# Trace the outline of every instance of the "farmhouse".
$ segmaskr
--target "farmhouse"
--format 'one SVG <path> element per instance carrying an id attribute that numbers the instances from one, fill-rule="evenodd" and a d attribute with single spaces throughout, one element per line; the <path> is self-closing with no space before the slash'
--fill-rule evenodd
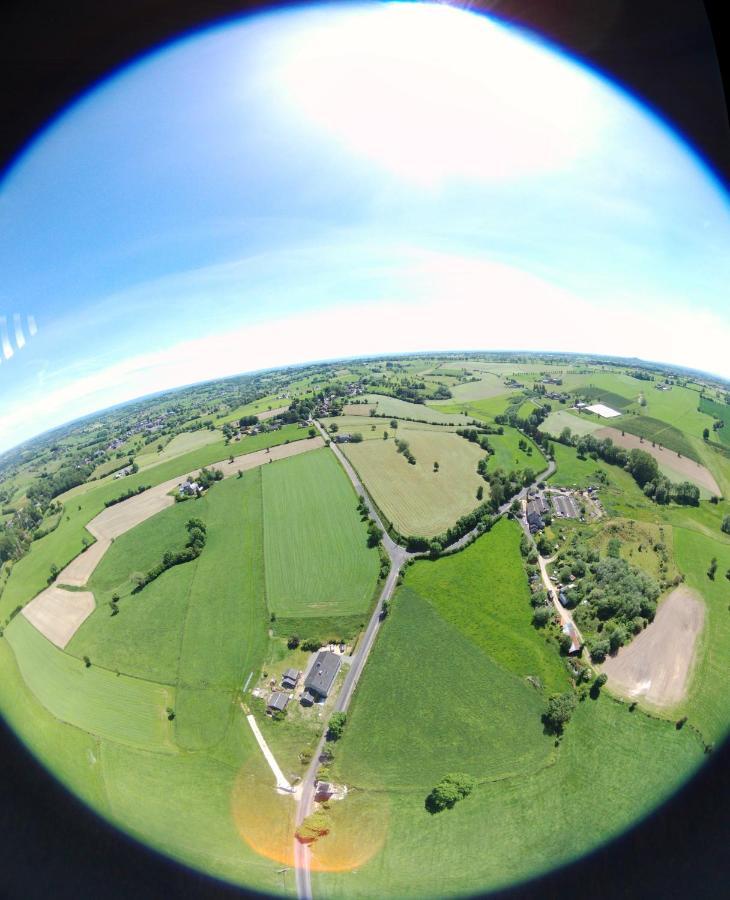
<path id="1" fill-rule="evenodd" d="M 311 703 L 318 699 L 322 700 L 327 698 L 341 666 L 341 658 L 336 654 L 330 651 L 320 651 L 305 679 L 305 693 L 302 697 L 302 701 Z M 308 700 L 307 694 L 313 699 Z"/>
<path id="2" fill-rule="evenodd" d="M 267 705 L 267 709 L 274 711 L 284 711 L 290 699 L 289 694 L 282 692 L 273 692 L 269 698 Z"/>
<path id="3" fill-rule="evenodd" d="M 301 675 L 301 671 L 291 668 L 282 675 L 282 688 L 289 690 L 293 690 L 298 683 Z"/>

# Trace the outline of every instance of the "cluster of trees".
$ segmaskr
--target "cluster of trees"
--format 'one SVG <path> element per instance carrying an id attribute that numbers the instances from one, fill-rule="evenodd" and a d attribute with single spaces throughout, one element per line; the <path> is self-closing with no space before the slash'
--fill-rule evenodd
<path id="1" fill-rule="evenodd" d="M 573 576 L 575 581 L 566 594 L 571 606 L 575 607 L 574 620 L 587 637 L 587 646 L 593 662 L 602 662 L 608 654 L 614 653 L 647 625 L 655 616 L 660 587 L 654 578 L 616 555 L 599 558 L 596 550 L 587 550 L 579 545 L 572 549 L 572 555 L 561 557 L 558 573 L 560 580 L 565 583 Z"/>
<path id="2" fill-rule="evenodd" d="M 409 444 L 406 440 L 398 439 L 396 437 L 395 442 L 397 452 L 403 455 L 411 465 L 416 465 L 416 459 L 410 451 Z"/>
<path id="3" fill-rule="evenodd" d="M 456 803 L 470 795 L 474 789 L 477 783 L 474 777 L 464 773 L 455 773 L 444 776 L 432 790 L 427 797 L 425 803 L 426 809 L 432 814 L 455 807 Z"/>
<path id="4" fill-rule="evenodd" d="M 507 473 L 502 468 L 497 468 L 493 472 L 487 471 L 486 460 L 480 460 L 478 465 L 477 470 L 490 485 L 490 499 L 489 504 L 492 511 L 496 512 L 505 503 L 520 492 L 522 488 L 532 483 L 535 479 L 535 472 L 529 467 L 521 473 L 513 470 Z"/>
<path id="5" fill-rule="evenodd" d="M 363 495 L 359 495 L 357 510 L 362 521 L 367 521 L 367 546 L 371 548 L 379 545 L 383 535 L 383 531 L 371 517 Z M 381 571 L 383 567 L 381 558 Z"/>
<path id="6" fill-rule="evenodd" d="M 138 592 L 151 582 L 157 578 L 165 571 L 177 565 L 191 561 L 200 555 L 206 543 L 207 536 L 205 523 L 200 518 L 190 518 L 186 524 L 188 538 L 184 548 L 177 552 L 167 551 L 160 562 L 146 573 L 133 576 L 135 584 L 134 593 Z"/>
<path id="7" fill-rule="evenodd" d="M 93 464 L 74 463 L 63 467 L 53 475 L 43 474 L 32 484 L 28 488 L 26 493 L 28 500 L 32 503 L 36 503 L 43 508 L 54 498 L 70 489 L 86 482 L 95 468 Z"/>
<path id="8" fill-rule="evenodd" d="M 610 438 L 598 439 L 589 434 L 574 439 L 569 428 L 565 428 L 559 437 L 560 442 L 575 446 L 580 459 L 591 458 L 595 460 L 599 458 L 608 463 L 622 467 L 631 474 L 646 496 L 661 504 L 665 504 L 671 501 L 685 505 L 699 505 L 700 491 L 696 485 L 688 481 L 674 484 L 660 472 L 657 460 L 649 452 L 636 448 L 629 451 L 615 445 Z"/>
<path id="9" fill-rule="evenodd" d="M 209 469 L 204 467 L 200 471 L 196 479 L 197 482 L 202 489 L 205 490 L 209 489 L 215 482 L 223 479 L 223 472 L 219 469 Z"/>
<path id="10" fill-rule="evenodd" d="M 450 527 L 444 532 L 434 538 L 430 539 L 420 536 L 411 536 L 403 539 L 406 544 L 406 548 L 411 552 L 429 552 L 432 558 L 436 558 L 447 548 L 462 538 L 472 530 L 477 529 L 482 533 L 490 530 L 495 520 L 491 513 L 492 509 L 491 500 L 481 504 L 469 513 L 461 517 Z"/>
<path id="11" fill-rule="evenodd" d="M 141 485 L 136 488 L 131 488 L 121 495 L 117 497 L 108 500 L 104 502 L 105 507 L 110 507 L 142 493 L 150 488 L 150 485 Z"/>

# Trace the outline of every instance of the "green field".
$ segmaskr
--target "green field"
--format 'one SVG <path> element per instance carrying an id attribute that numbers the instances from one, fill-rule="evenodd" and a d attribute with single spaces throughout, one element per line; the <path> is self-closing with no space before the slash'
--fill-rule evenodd
<path id="1" fill-rule="evenodd" d="M 467 401 L 472 401 L 485 399 L 504 394 L 504 386 L 501 379 L 497 376 L 488 374 L 475 383 L 474 381 L 458 384 L 449 384 L 449 389 L 452 393 L 453 401 L 457 403 Z"/>
<path id="2" fill-rule="evenodd" d="M 422 561 L 407 571 L 406 586 L 432 605 L 444 620 L 452 624 L 505 670 L 521 677 L 529 676 L 538 677 L 548 691 L 559 692 L 568 688 L 566 672 L 554 646 L 546 643 L 543 635 L 531 626 L 532 610 L 529 591 L 519 549 L 521 530 L 515 522 L 502 519 L 492 530 L 463 551 L 434 562 Z"/>
<path id="3" fill-rule="evenodd" d="M 570 428 L 572 434 L 580 436 L 593 433 L 604 425 L 595 417 L 575 414 L 564 409 L 559 409 L 551 412 L 540 426 L 540 430 L 552 436 L 559 437 L 565 427 Z"/>
<path id="4" fill-rule="evenodd" d="M 727 735 L 730 724 L 730 695 L 727 690 L 727 673 L 730 669 L 730 584 L 725 577 L 725 572 L 730 570 L 730 540 L 722 540 L 718 529 L 717 540 L 712 540 L 699 533 L 678 526 L 674 531 L 674 549 L 678 566 L 684 574 L 688 585 L 700 592 L 705 602 L 705 622 L 698 654 L 698 661 L 684 710 L 694 725 L 700 730 L 707 741 L 717 742 Z M 718 570 L 713 581 L 706 575 L 712 557 L 717 557 Z"/>
<path id="5" fill-rule="evenodd" d="M 442 401 L 431 401 L 430 408 L 446 413 L 457 414 L 462 413 L 471 418 L 487 421 L 492 421 L 494 417 L 505 412 L 510 401 L 516 396 L 516 392 L 503 392 L 503 393 L 481 400 L 459 402 L 454 400 Z"/>
<path id="6" fill-rule="evenodd" d="M 69 643 L 68 651 L 79 657 L 85 655 L 107 667 L 176 686 L 177 695 L 175 729 L 177 742 L 189 749 L 216 742 L 227 721 L 232 697 L 265 652 L 265 624 L 267 619 L 263 575 L 261 468 L 219 483 L 193 507 L 182 503 L 161 513 L 116 540 L 89 583 L 97 599 L 97 608 Z M 132 594 L 131 574 L 158 560 L 166 549 L 176 549 L 184 540 L 184 523 L 192 515 L 201 518 L 209 529 L 205 551 L 195 560 L 167 571 L 138 594 Z M 115 590 L 121 596 L 119 615 L 112 617 L 106 603 Z"/>
<path id="7" fill-rule="evenodd" d="M 710 439 L 730 446 L 730 405 L 702 398 L 699 402 L 700 411 L 716 420 L 724 422 L 724 426 L 715 431 L 713 430 L 711 425 L 706 425 L 710 430 Z"/>
<path id="8" fill-rule="evenodd" d="M 623 411 L 637 402 L 635 400 L 621 395 L 595 386 L 591 387 L 581 387 L 578 391 L 582 399 L 591 405 L 601 403 L 617 411 Z"/>
<path id="9" fill-rule="evenodd" d="M 394 438 L 343 445 L 344 451 L 382 512 L 401 534 L 431 537 L 441 533 L 477 505 L 476 492 L 481 485 L 488 494 L 488 487 L 476 471 L 477 461 L 485 455 L 478 446 L 452 433 L 413 430 L 406 432 L 410 450 L 416 459 L 416 465 L 410 465 L 402 454 L 397 453 Z M 439 462 L 439 472 L 433 472 L 433 462 Z"/>
<path id="10" fill-rule="evenodd" d="M 241 455 L 307 437 L 307 431 L 291 424 L 278 431 L 251 436 L 223 450 L 214 445 L 203 447 L 150 469 L 125 478 L 92 485 L 85 493 L 61 497 L 65 507 L 65 515 L 58 528 L 49 535 L 32 544 L 29 553 L 14 565 L 13 572 L 0 600 L 0 622 L 4 621 L 16 606 L 23 606 L 46 586 L 49 571 L 52 563 L 61 569 L 83 550 L 83 538 L 90 538 L 84 526 L 104 509 L 104 501 L 117 497 L 123 492 L 141 485 L 156 485 L 176 477 L 182 477 L 204 466 L 226 459 L 230 453 Z"/>
<path id="11" fill-rule="evenodd" d="M 267 597 L 270 610 L 278 617 L 345 616 L 366 612 L 372 599 L 379 568 L 378 550 L 366 547 L 367 531 L 356 510 L 357 498 L 348 479 L 331 450 L 323 448 L 263 467 L 264 541 Z"/>
<path id="12" fill-rule="evenodd" d="M 225 458 L 226 452 L 226 445 L 219 432 L 206 429 L 201 429 L 191 432 L 184 432 L 176 435 L 163 447 L 162 451 L 158 452 L 156 442 L 149 444 L 147 448 L 136 457 L 136 461 L 141 470 L 150 468 L 160 463 L 177 458 L 204 447 L 214 444 L 218 445 L 217 449 L 221 454 L 220 458 Z"/>
<path id="13" fill-rule="evenodd" d="M 169 723 L 165 715 L 165 707 L 174 705 L 172 690 L 162 685 L 122 675 L 95 665 L 87 668 L 83 662 L 60 650 L 43 637 L 23 616 L 17 616 L 6 631 L 6 637 L 14 653 L 23 678 L 29 688 L 48 711 L 61 721 L 98 736 L 110 738 L 142 748 L 171 748 Z"/>
<path id="14" fill-rule="evenodd" d="M 466 424 L 470 417 L 463 416 L 458 409 L 455 415 L 448 414 L 437 408 L 423 404 L 412 403 L 395 397 L 370 393 L 365 399 L 370 403 L 375 405 L 378 416 L 419 419 L 430 423 L 450 424 L 461 425 Z"/>
<path id="15" fill-rule="evenodd" d="M 270 410 L 283 408 L 289 406 L 290 400 L 281 397 L 276 395 L 269 395 L 238 407 L 225 415 L 217 417 L 214 421 L 215 427 L 219 427 L 226 423 L 236 421 L 245 416 L 256 415 Z"/>
<path id="16" fill-rule="evenodd" d="M 487 781 L 502 778 L 549 764 L 553 741 L 543 733 L 540 717 L 543 706 L 542 694 L 524 680 L 500 667 L 455 626 L 446 622 L 435 609 L 406 584 L 393 599 L 392 611 L 362 678 L 351 710 L 345 738 L 337 750 L 335 774 L 358 788 L 376 788 L 384 783 L 390 788 L 424 787 L 421 805 L 431 784 L 455 768 Z"/>
<path id="17" fill-rule="evenodd" d="M 473 753 L 462 748 L 470 736 L 483 750 L 481 764 L 485 768 L 493 763 L 492 746 L 467 714 L 446 739 L 434 730 L 428 742 L 432 758 L 418 779 L 420 756 L 410 758 L 414 740 L 399 724 L 404 717 L 413 725 L 417 741 L 423 732 L 419 722 L 433 723 L 434 686 L 429 668 L 419 671 L 420 694 L 407 694 L 389 724 L 396 733 L 391 741 L 382 711 L 384 696 L 373 689 L 401 680 L 405 654 L 396 655 L 383 639 L 368 667 L 382 666 L 386 671 L 373 676 L 370 668 L 364 673 L 360 697 L 370 699 L 370 717 L 363 701 L 357 704 L 336 761 L 337 777 L 354 784 L 369 763 L 362 748 L 372 746 L 367 731 L 375 730 L 391 749 L 391 758 L 374 760 L 373 790 L 363 792 L 385 809 L 380 826 L 385 831 L 383 848 L 353 872 L 313 874 L 314 895 L 451 896 L 479 893 L 516 883 L 574 859 L 621 832 L 654 808 L 687 778 L 704 757 L 698 741 L 689 729 L 677 730 L 672 723 L 654 719 L 603 696 L 597 701 L 586 700 L 577 709 L 555 756 L 542 765 L 527 761 L 525 742 L 532 739 L 531 732 L 516 738 L 514 766 L 520 769 L 513 777 L 484 779 L 473 794 L 451 810 L 432 816 L 424 809 L 424 799 L 436 779 L 451 771 L 469 771 Z M 344 803 L 332 821 L 347 827 L 347 810 Z M 414 633 L 402 635 L 420 643 L 420 633 L 414 623 Z M 507 748 L 508 732 L 497 751 L 501 755 Z M 443 700 L 458 698 L 458 685 Z"/>
<path id="18" fill-rule="evenodd" d="M 610 425 L 635 435 L 654 442 L 681 455 L 699 462 L 699 455 L 688 437 L 677 428 L 662 421 L 641 415 L 643 416 L 626 416 L 610 420 Z"/>
<path id="19" fill-rule="evenodd" d="M 489 442 L 494 451 L 489 462 L 489 468 L 492 472 L 497 468 L 501 468 L 508 472 L 512 470 L 522 471 L 530 467 L 536 474 L 547 469 L 547 462 L 536 444 L 529 438 L 509 426 L 504 426 L 504 435 L 488 435 Z M 525 441 L 531 453 L 519 449 L 519 440 Z"/>
<path id="20" fill-rule="evenodd" d="M 339 433 L 360 433 L 364 440 L 383 440 L 383 433 L 387 432 L 391 438 L 397 433 L 391 426 L 389 420 L 378 417 L 371 417 L 367 415 L 348 415 L 344 416 L 323 418 L 319 420 L 328 432 L 332 423 L 337 423 Z M 399 419 L 398 423 L 397 436 L 404 437 L 403 432 L 424 431 L 434 431 L 442 433 L 453 432 L 457 426 L 441 424 L 429 424 Z M 337 434 L 332 434 L 333 440 Z"/>

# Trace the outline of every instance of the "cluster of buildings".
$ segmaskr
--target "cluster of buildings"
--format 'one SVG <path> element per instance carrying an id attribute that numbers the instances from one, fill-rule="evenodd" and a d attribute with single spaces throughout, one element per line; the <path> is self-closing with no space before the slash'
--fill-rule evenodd
<path id="1" fill-rule="evenodd" d="M 579 502 L 573 492 L 542 492 L 533 490 L 528 493 L 525 508 L 525 522 L 532 534 L 539 532 L 545 527 L 544 519 L 545 515 L 552 512 L 557 518 L 580 518 L 582 514 Z M 591 488 L 586 492 L 592 497 L 596 488 Z"/>
<path id="2" fill-rule="evenodd" d="M 305 676 L 300 702 L 304 706 L 311 706 L 315 703 L 325 701 L 330 694 L 336 678 L 340 670 L 342 662 L 341 656 L 329 650 L 320 650 Z M 276 711 L 284 712 L 295 693 L 303 674 L 298 670 L 290 668 L 282 676 L 280 688 L 272 692 L 267 702 L 267 710 L 272 713 Z"/>

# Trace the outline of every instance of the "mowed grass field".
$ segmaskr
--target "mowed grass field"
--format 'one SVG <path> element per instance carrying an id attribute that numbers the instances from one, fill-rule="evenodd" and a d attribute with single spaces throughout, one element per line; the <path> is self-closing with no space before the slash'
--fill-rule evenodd
<path id="1" fill-rule="evenodd" d="M 338 432 L 331 435 L 332 439 L 336 439 L 337 433 L 360 433 L 364 440 L 383 440 L 383 435 L 386 431 L 389 437 L 397 436 L 404 437 L 404 432 L 421 431 L 435 431 L 441 433 L 453 433 L 458 426 L 439 424 L 429 424 L 399 419 L 397 431 L 392 428 L 389 419 L 356 414 L 343 416 L 323 418 L 319 420 L 328 432 L 332 423 L 336 423 L 338 427 Z"/>
<path id="2" fill-rule="evenodd" d="M 266 589 L 269 608 L 277 617 L 347 616 L 366 612 L 372 599 L 379 569 L 378 549 L 366 547 L 367 531 L 356 510 L 357 498 L 350 482 L 331 450 L 323 448 L 300 456 L 277 462 L 262 468 Z M 396 455 L 391 441 L 389 449 Z"/>
<path id="3" fill-rule="evenodd" d="M 603 421 L 603 423 L 656 443 L 685 457 L 700 462 L 699 455 L 690 438 L 677 428 L 662 421 L 641 415 L 642 416 L 627 416 Z"/>
<path id="4" fill-rule="evenodd" d="M 452 415 L 430 405 L 413 403 L 386 395 L 370 394 L 365 398 L 370 404 L 375 405 L 378 416 L 419 419 L 424 421 L 445 424 L 463 425 L 469 421 L 469 417 L 461 414 L 459 409 Z"/>
<path id="5" fill-rule="evenodd" d="M 173 748 L 170 739 L 170 724 L 165 713 L 166 707 L 174 705 L 174 693 L 170 688 L 140 679 L 128 677 L 94 665 L 87 668 L 83 662 L 60 650 L 43 637 L 23 616 L 17 616 L 6 631 L 5 635 L 14 653 L 24 681 L 43 706 L 58 719 L 92 734 L 149 749 Z"/>
<path id="6" fill-rule="evenodd" d="M 477 505 L 476 493 L 481 485 L 487 497 L 489 487 L 476 471 L 477 462 L 486 454 L 476 445 L 452 433 L 410 430 L 402 434 L 416 460 L 416 465 L 410 465 L 402 454 L 397 453 L 394 438 L 343 445 L 343 450 L 357 471 L 365 486 L 382 512 L 401 534 L 431 537 L 439 534 Z M 439 462 L 439 472 L 434 472 L 434 462 Z"/>
<path id="7" fill-rule="evenodd" d="M 391 613 L 364 672 L 349 715 L 348 727 L 336 753 L 335 777 L 359 788 L 417 788 L 432 785 L 451 770 L 467 772 L 480 780 L 502 778 L 548 764 L 552 751 L 552 740 L 544 734 L 540 719 L 543 703 L 541 692 L 495 663 L 457 627 L 445 621 L 431 605 L 405 584 L 394 597 Z M 428 788 L 423 790 L 422 805 Z"/>
<path id="8" fill-rule="evenodd" d="M 596 416 L 576 415 L 563 408 L 551 411 L 541 426 L 541 431 L 558 438 L 566 427 L 570 428 L 572 434 L 577 435 L 591 434 L 603 426 Z"/>
<path id="9" fill-rule="evenodd" d="M 467 715 L 447 732 L 432 731 L 430 738 L 431 763 L 420 769 L 420 755 L 411 756 L 411 746 L 420 751 L 421 723 L 432 725 L 434 701 L 459 708 L 460 684 L 435 698 L 429 666 L 418 672 L 420 691 L 406 694 L 390 722 L 382 716 L 383 695 L 370 694 L 369 716 L 365 703 L 356 704 L 335 760 L 336 778 L 353 784 L 370 763 L 366 755 L 373 748 L 366 735 L 375 730 L 391 750 L 390 758 L 373 760 L 373 789 L 362 792 L 386 810 L 381 820 L 382 847 L 354 871 L 312 874 L 314 896 L 461 896 L 509 886 L 578 857 L 622 831 L 650 811 L 680 785 L 703 760 L 703 750 L 690 729 L 676 730 L 674 723 L 653 719 L 603 694 L 599 700 L 580 703 L 557 750 L 541 764 L 528 756 L 526 742 L 532 745 L 531 710 L 524 708 L 525 737 L 504 733 L 499 755 L 514 746 L 513 777 L 483 779 L 472 795 L 445 812 L 431 816 L 424 807 L 425 797 L 438 779 L 448 772 L 471 770 L 472 754 L 461 749 L 471 734 L 474 747 L 482 746 L 482 767 L 487 768 L 493 760 L 491 744 Z M 381 690 L 411 670 L 383 639 L 374 652 L 385 659 L 388 653 L 393 663 L 380 678 Z M 372 658 L 359 689 L 365 697 L 371 671 L 380 660 Z M 398 724 L 405 718 L 412 727 L 415 738 Z M 345 803 L 336 814 L 347 828 Z M 395 729 L 397 741 L 389 742 L 388 727 Z M 415 624 L 413 635 L 401 635 L 420 643 Z"/>
<path id="10" fill-rule="evenodd" d="M 171 507 L 116 540 L 101 563 L 90 584 L 97 600 L 97 608 L 70 642 L 67 650 L 79 658 L 85 655 L 108 668 L 176 687 L 176 741 L 189 750 L 216 743 L 226 725 L 235 693 L 265 652 L 267 616 L 263 568 L 263 541 L 261 468 L 216 484 L 203 499 Z M 202 554 L 194 561 L 170 569 L 136 595 L 132 593 L 131 574 L 155 564 L 167 549 L 176 549 L 186 541 L 185 521 L 192 516 L 202 519 L 207 525 L 207 542 Z M 107 604 L 113 592 L 120 594 L 120 613 L 112 618 Z"/>
<path id="11" fill-rule="evenodd" d="M 194 431 L 181 433 L 173 437 L 168 443 L 164 445 L 162 451 L 157 451 L 157 443 L 153 442 L 146 446 L 145 450 L 135 457 L 140 469 L 146 469 L 161 463 L 184 455 L 188 453 L 213 444 L 217 444 L 225 457 L 226 445 L 219 432 L 206 429 L 201 429 Z"/>
<path id="12" fill-rule="evenodd" d="M 430 401 L 429 405 L 432 409 L 441 411 L 445 413 L 466 415 L 467 417 L 484 421 L 492 421 L 494 417 L 505 412 L 510 401 L 515 395 L 515 391 L 506 391 L 503 387 L 503 392 L 485 399 L 459 401 L 454 399 L 443 401 Z"/>
<path id="13" fill-rule="evenodd" d="M 493 529 L 464 550 L 436 561 L 421 561 L 407 570 L 405 585 L 437 610 L 443 619 L 456 627 L 496 663 L 510 673 L 521 677 L 536 676 L 549 692 L 558 692 L 568 689 L 568 680 L 565 669 L 554 647 L 546 643 L 543 635 L 531 625 L 532 611 L 530 596 L 519 547 L 522 531 L 513 520 L 500 520 Z"/>

